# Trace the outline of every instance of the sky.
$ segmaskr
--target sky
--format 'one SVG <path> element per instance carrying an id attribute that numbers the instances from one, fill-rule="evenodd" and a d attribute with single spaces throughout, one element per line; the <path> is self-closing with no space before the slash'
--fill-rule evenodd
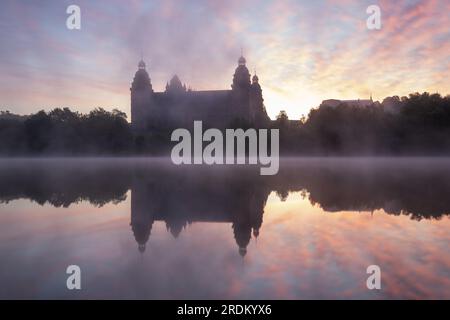
<path id="1" fill-rule="evenodd" d="M 155 91 L 163 91 L 166 83 L 175 73 L 184 82 L 195 90 L 230 89 L 233 74 L 242 48 L 249 70 L 258 74 L 268 114 L 273 118 L 283 109 L 291 119 L 297 119 L 319 105 L 324 99 L 368 99 L 372 93 L 375 101 L 394 95 L 402 96 L 414 92 L 438 92 L 444 95 L 450 94 L 450 0 L 277 0 L 171 0 L 155 1 L 133 0 L 53 0 L 1 0 L 0 5 L 0 110 L 8 110 L 14 113 L 27 114 L 59 107 L 67 107 L 85 113 L 98 106 L 110 110 L 117 108 L 130 114 L 130 85 L 142 54 Z M 81 30 L 70 30 L 66 27 L 67 7 L 74 4 L 81 8 Z M 381 10 L 381 30 L 369 30 L 366 25 L 368 5 L 377 4 Z"/>

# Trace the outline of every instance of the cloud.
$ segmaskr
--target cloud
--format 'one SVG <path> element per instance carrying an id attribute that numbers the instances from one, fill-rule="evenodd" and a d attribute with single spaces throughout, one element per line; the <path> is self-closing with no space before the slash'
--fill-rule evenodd
<path id="1" fill-rule="evenodd" d="M 372 93 L 376 99 L 395 94 L 402 95 L 415 91 L 437 91 L 447 95 L 450 90 L 446 75 L 450 72 L 450 33 L 448 29 L 450 4 L 446 1 L 378 1 L 382 11 L 382 29 L 378 31 L 367 31 L 365 24 L 367 18 L 366 9 L 371 1 L 299 1 L 287 0 L 279 1 L 257 0 L 245 1 L 132 1 L 78 1 L 82 11 L 82 31 L 70 31 L 65 28 L 66 8 L 71 1 L 48 1 L 33 2 L 2 1 L 0 5 L 0 63 L 3 74 L 0 80 L 1 108 L 8 108 L 14 112 L 34 112 L 38 109 L 65 105 L 85 112 L 97 105 L 107 108 L 118 107 L 129 112 L 129 86 L 136 68 L 137 61 L 143 51 L 154 87 L 160 91 L 173 74 L 177 73 L 184 82 L 196 89 L 212 89 L 229 88 L 241 45 L 244 49 L 250 71 L 257 70 L 264 92 L 266 106 L 272 118 L 283 108 L 292 118 L 298 118 L 326 98 L 366 98 Z"/>

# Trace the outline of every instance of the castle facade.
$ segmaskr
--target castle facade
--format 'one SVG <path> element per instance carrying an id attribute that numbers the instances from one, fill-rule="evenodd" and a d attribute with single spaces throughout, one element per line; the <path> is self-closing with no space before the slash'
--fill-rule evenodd
<path id="1" fill-rule="evenodd" d="M 249 71 L 246 66 L 246 59 L 241 56 L 234 74 L 231 89 L 227 90 L 218 90 L 196 91 L 186 88 L 176 75 L 167 83 L 165 92 L 153 92 L 151 81 L 144 61 L 140 61 L 130 89 L 131 93 L 131 122 L 134 132 L 142 132 L 167 128 L 190 128 L 195 120 L 202 120 L 204 127 L 225 128 L 237 123 L 243 123 L 255 127 L 265 127 L 270 121 L 264 106 L 261 86 L 259 84 L 259 80 L 256 74 L 251 78 Z"/>

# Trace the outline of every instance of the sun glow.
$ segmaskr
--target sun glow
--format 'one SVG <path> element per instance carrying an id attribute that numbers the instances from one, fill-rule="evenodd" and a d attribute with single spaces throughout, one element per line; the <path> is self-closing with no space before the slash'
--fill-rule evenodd
<path id="1" fill-rule="evenodd" d="M 299 89 L 291 88 L 282 92 L 278 90 L 270 88 L 263 88 L 264 102 L 266 108 L 269 116 L 274 120 L 280 111 L 281 110 L 285 110 L 291 120 L 299 120 L 303 115 L 307 117 L 310 110 L 311 109 L 319 106 L 322 100 L 320 97 L 303 89 Z"/>

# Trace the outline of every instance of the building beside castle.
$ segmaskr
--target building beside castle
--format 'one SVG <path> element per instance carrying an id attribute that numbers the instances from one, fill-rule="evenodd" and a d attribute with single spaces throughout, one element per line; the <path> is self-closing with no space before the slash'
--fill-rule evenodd
<path id="1" fill-rule="evenodd" d="M 336 108 L 340 105 L 344 104 L 350 107 L 354 107 L 361 108 L 369 107 L 377 103 L 373 101 L 372 96 L 370 96 L 370 99 L 365 99 L 347 100 L 343 100 L 333 99 L 323 100 L 320 106 L 327 106 L 332 108 Z"/>
<path id="2" fill-rule="evenodd" d="M 246 65 L 246 60 L 242 55 L 238 61 L 238 65 L 234 73 L 232 85 L 230 90 L 218 90 L 196 91 L 186 88 L 176 74 L 167 84 L 164 92 L 155 92 L 152 87 L 151 80 L 147 71 L 145 62 L 141 60 L 138 65 L 138 69 L 135 75 L 130 89 L 131 93 L 131 121 L 133 130 L 139 132 L 161 128 L 172 128 L 191 127 L 195 120 L 202 120 L 205 127 L 225 128 L 236 121 L 247 123 L 255 127 L 265 127 L 270 121 L 264 106 L 261 86 L 256 73 L 252 78 Z"/>

